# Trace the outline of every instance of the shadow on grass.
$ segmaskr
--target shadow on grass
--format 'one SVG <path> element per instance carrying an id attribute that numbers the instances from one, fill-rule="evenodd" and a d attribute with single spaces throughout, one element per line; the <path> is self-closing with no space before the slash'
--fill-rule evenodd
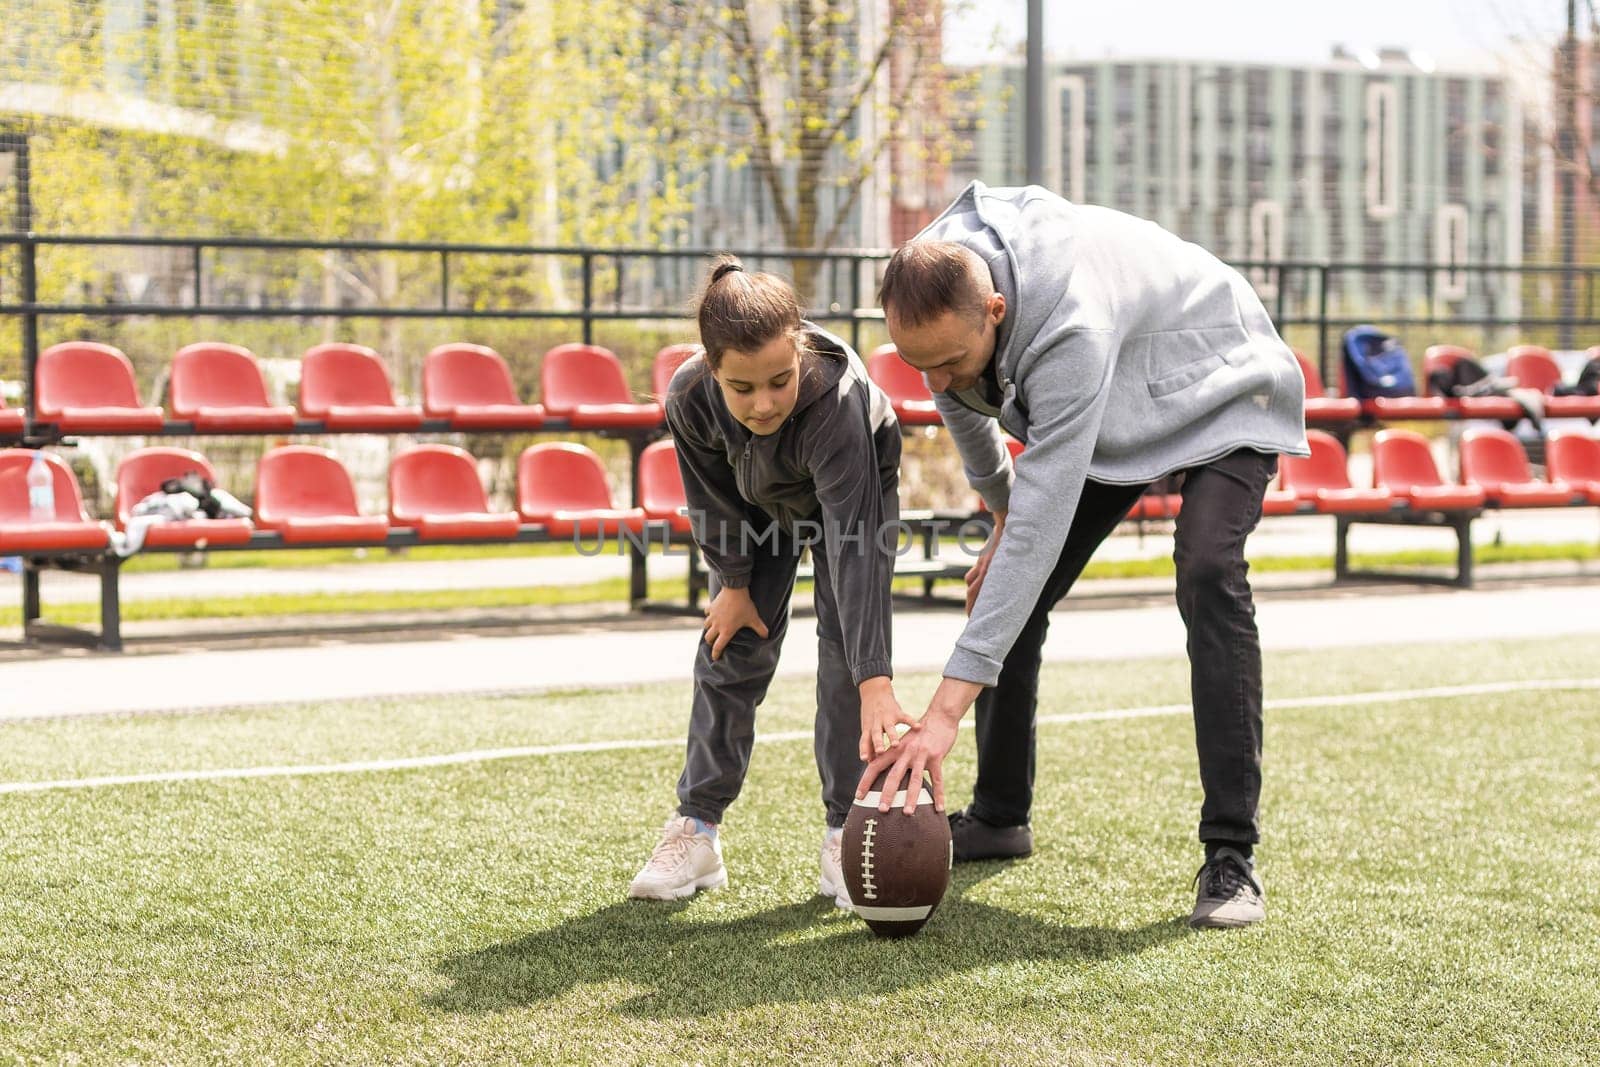
<path id="1" fill-rule="evenodd" d="M 1183 916 L 1128 929 L 1064 926 L 962 898 L 967 889 L 1004 867 L 987 864 L 957 871 L 950 892 L 929 925 L 915 937 L 894 942 L 875 937 L 857 918 L 840 912 L 823 896 L 724 921 L 694 922 L 685 915 L 694 904 L 623 901 L 549 929 L 443 960 L 438 969 L 452 984 L 424 1001 L 431 1009 L 459 1013 L 492 1013 L 549 1001 L 580 985 L 618 980 L 645 990 L 617 1007 L 623 1014 L 658 1018 L 691 1017 L 769 1003 L 819 1002 L 841 997 L 886 994 L 971 970 L 1014 961 L 1057 960 L 1091 961 L 1136 954 L 1191 932 Z"/>

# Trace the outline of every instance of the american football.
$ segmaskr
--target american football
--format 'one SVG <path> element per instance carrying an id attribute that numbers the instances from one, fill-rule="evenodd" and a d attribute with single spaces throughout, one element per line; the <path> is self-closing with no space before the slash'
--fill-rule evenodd
<path id="1" fill-rule="evenodd" d="M 930 783 L 922 781 L 913 815 L 904 814 L 905 793 L 898 793 L 889 812 L 878 811 L 883 780 L 881 775 L 867 796 L 854 802 L 844 829 L 842 856 L 845 882 L 854 908 L 876 935 L 901 938 L 916 933 L 931 917 L 949 885 L 951 862 L 951 836 L 947 817 L 934 808 Z"/>

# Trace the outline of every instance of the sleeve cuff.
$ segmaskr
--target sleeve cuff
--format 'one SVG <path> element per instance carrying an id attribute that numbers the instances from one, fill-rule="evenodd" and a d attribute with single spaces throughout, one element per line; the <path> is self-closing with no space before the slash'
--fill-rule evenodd
<path id="1" fill-rule="evenodd" d="M 991 687 L 997 683 L 1002 667 L 1002 662 L 957 645 L 943 671 L 943 676 Z"/>
<path id="2" fill-rule="evenodd" d="M 749 586 L 751 576 L 749 572 L 734 574 L 718 573 L 718 582 L 723 588 L 742 589 Z"/>
<path id="3" fill-rule="evenodd" d="M 893 674 L 891 663 L 886 659 L 876 659 L 863 662 L 852 668 L 852 683 L 858 686 L 868 679 L 881 676 L 892 678 Z"/>
<path id="4" fill-rule="evenodd" d="M 1002 476 L 997 476 L 991 479 L 985 479 L 973 486 L 982 498 L 986 506 L 993 512 L 1004 512 L 1009 510 L 1009 500 L 1014 477 L 1012 470 L 1009 466 Z"/>

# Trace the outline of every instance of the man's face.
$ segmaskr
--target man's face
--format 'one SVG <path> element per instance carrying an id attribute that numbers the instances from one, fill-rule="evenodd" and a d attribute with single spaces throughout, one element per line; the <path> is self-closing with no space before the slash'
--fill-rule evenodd
<path id="1" fill-rule="evenodd" d="M 981 319 L 975 322 L 972 317 L 952 310 L 914 326 L 903 324 L 892 313 L 886 317 L 890 336 L 904 362 L 926 375 L 929 386 L 935 393 L 971 389 L 984 373 L 995 353 L 998 326 L 1006 314 L 1005 298 L 996 292 L 987 299 Z"/>
<path id="2" fill-rule="evenodd" d="M 731 349 L 725 351 L 719 368 L 715 374 L 730 412 L 755 435 L 764 436 L 775 433 L 797 404 L 800 366 L 797 347 L 792 336 L 785 332 L 753 353 Z"/>

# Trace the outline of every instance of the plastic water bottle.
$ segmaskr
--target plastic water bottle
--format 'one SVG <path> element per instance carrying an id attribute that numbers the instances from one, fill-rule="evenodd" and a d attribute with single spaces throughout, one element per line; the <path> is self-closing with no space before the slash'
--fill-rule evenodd
<path id="1" fill-rule="evenodd" d="M 35 451 L 26 476 L 28 490 L 30 522 L 50 522 L 55 520 L 56 514 L 53 472 L 42 451 Z"/>

